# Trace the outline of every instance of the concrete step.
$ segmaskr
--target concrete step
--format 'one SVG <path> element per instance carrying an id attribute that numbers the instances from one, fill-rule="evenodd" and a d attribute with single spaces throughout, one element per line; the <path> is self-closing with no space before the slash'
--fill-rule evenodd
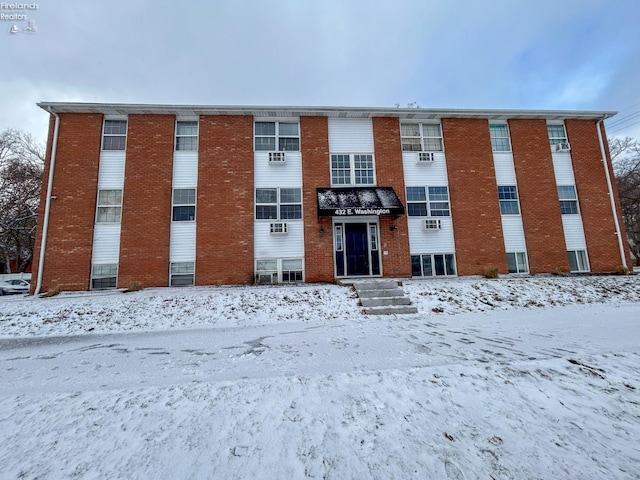
<path id="1" fill-rule="evenodd" d="M 404 293 L 402 290 L 398 289 L 371 290 L 360 290 L 356 289 L 357 293 L 360 298 L 365 298 L 388 297 L 404 297 Z"/>
<path id="2" fill-rule="evenodd" d="M 413 314 L 417 313 L 417 308 L 413 306 L 407 306 L 401 305 L 399 306 L 387 306 L 371 307 L 363 308 L 363 313 L 370 315 L 380 315 L 403 314 Z"/>
<path id="3" fill-rule="evenodd" d="M 404 305 L 411 305 L 411 301 L 409 298 L 402 296 L 404 297 L 377 297 L 369 298 L 361 297 L 360 301 L 363 307 L 391 306 Z"/>
<path id="4" fill-rule="evenodd" d="M 396 289 L 399 285 L 397 281 L 391 280 L 382 279 L 380 280 L 355 280 L 351 283 L 356 289 L 360 291 L 373 290 Z"/>

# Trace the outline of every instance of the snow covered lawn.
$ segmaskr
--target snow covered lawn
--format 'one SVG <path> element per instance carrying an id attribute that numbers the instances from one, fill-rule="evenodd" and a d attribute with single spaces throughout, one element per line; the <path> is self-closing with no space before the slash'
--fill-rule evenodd
<path id="1" fill-rule="evenodd" d="M 532 278 L 500 280 L 468 279 L 405 282 L 405 289 L 420 309 L 417 315 L 381 317 L 361 315 L 350 289 L 328 285 L 170 289 L 152 289 L 129 294 L 64 294 L 51 299 L 2 297 L 0 309 L 0 478 L 232 478 L 531 479 L 640 479 L 640 277 Z"/>

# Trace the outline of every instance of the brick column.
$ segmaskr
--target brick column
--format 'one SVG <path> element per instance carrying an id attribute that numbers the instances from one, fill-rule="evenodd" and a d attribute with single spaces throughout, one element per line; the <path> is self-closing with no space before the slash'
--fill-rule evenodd
<path id="1" fill-rule="evenodd" d="M 254 282 L 254 241 L 253 237 L 254 219 L 254 187 L 253 116 L 216 115 L 200 117 L 198 167 L 198 183 L 196 217 L 196 268 L 195 285 L 232 284 L 246 284 Z"/>
<path id="2" fill-rule="evenodd" d="M 500 273 L 507 273 L 507 267 L 493 158 L 488 123 L 486 119 L 454 119 L 446 118 L 441 121 L 442 126 L 445 149 L 456 251 L 456 258 L 459 275 L 473 275 L 482 274 L 484 267 L 497 267 Z"/>
<path id="3" fill-rule="evenodd" d="M 128 116 L 128 126 L 121 231 L 119 271 L 118 272 L 118 288 L 128 287 L 135 281 L 146 287 L 167 286 L 169 282 L 169 255 L 172 185 L 172 172 L 174 143 L 175 119 L 173 115 L 144 114 Z"/>
<path id="4" fill-rule="evenodd" d="M 509 123 L 514 162 L 518 185 L 519 198 L 529 263 L 530 273 L 554 272 L 558 269 L 569 271 L 569 265 L 552 158 L 548 136 L 546 119 L 511 119 Z"/>
<path id="5" fill-rule="evenodd" d="M 566 120 L 565 124 L 569 141 L 571 146 L 571 156 L 587 247 L 591 270 L 596 272 L 613 271 L 622 263 L 609 196 L 608 188 L 597 133 L 597 120 Z M 631 265 L 624 224 L 621 219 L 619 201 L 613 173 L 609 167 L 619 221 L 621 226 L 627 261 Z M 603 130 L 603 140 L 606 146 L 606 137 Z"/>
<path id="6" fill-rule="evenodd" d="M 406 206 L 404 177 L 399 118 L 373 117 L 373 131 L 375 154 L 376 178 L 378 186 L 392 186 L 402 203 Z M 381 251 L 383 267 L 382 272 L 385 277 L 411 277 L 411 261 L 409 243 L 407 215 L 405 215 L 397 219 L 387 216 L 380 216 L 380 229 Z M 398 230 L 391 230 L 390 226 L 395 226 Z M 388 251 L 388 255 L 382 255 L 382 251 Z"/>
<path id="7" fill-rule="evenodd" d="M 305 280 L 309 282 L 334 281 L 333 238 L 331 217 L 318 218 L 316 187 L 330 187 L 330 174 L 328 132 L 328 119 L 324 117 L 310 117 L 302 116 L 300 121 L 303 186 L 303 210 L 305 253 Z"/>
<path id="8" fill-rule="evenodd" d="M 60 120 L 52 194 L 55 199 L 51 201 L 48 233 L 44 264 L 42 292 L 58 286 L 65 290 L 88 290 L 90 282 L 91 260 L 95 211 L 97 196 L 97 185 L 102 129 L 102 114 L 60 113 Z M 46 160 L 42 179 L 34 255 L 32 293 L 35 289 L 42 237 L 42 232 L 55 120 L 52 115 L 50 119 Z"/>

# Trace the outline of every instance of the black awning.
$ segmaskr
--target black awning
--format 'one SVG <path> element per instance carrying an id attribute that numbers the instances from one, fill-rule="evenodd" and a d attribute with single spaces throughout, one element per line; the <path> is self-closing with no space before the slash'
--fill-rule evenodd
<path id="1" fill-rule="evenodd" d="M 341 187 L 337 188 L 317 188 L 318 216 L 343 216 L 386 215 L 399 216 L 405 213 L 404 207 L 392 187 Z"/>

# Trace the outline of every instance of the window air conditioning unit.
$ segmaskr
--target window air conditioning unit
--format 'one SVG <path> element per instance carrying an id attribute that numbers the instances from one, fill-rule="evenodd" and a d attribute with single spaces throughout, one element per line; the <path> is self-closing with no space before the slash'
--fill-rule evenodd
<path id="1" fill-rule="evenodd" d="M 285 163 L 285 152 L 269 152 L 269 163 L 272 164 L 281 164 Z"/>
<path id="2" fill-rule="evenodd" d="M 278 234 L 282 235 L 288 233 L 288 227 L 287 223 L 279 222 L 275 223 L 271 223 L 270 226 L 270 233 L 273 234 Z"/>
<path id="3" fill-rule="evenodd" d="M 261 284 L 272 284 L 277 283 L 277 272 L 265 272 L 261 273 L 256 274 L 256 283 Z"/>
<path id="4" fill-rule="evenodd" d="M 435 158 L 434 152 L 419 152 L 418 164 L 419 163 L 433 163 Z"/>
<path id="5" fill-rule="evenodd" d="M 425 230 L 437 230 L 441 229 L 441 220 L 439 219 L 426 219 L 424 223 Z"/>
<path id="6" fill-rule="evenodd" d="M 567 142 L 560 142 L 555 145 L 555 151 L 558 152 L 569 152 L 570 150 L 570 144 Z"/>

